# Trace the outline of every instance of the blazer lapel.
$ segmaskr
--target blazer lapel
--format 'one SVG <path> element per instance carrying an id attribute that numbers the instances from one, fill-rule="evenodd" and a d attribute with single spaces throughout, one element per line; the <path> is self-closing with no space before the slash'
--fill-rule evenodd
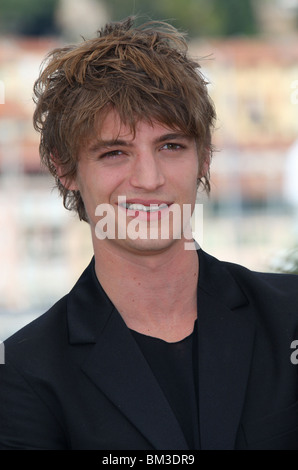
<path id="1" fill-rule="evenodd" d="M 104 392 L 120 411 L 124 414 L 152 445 L 156 449 L 164 450 L 169 449 L 188 449 L 185 439 L 177 421 L 167 401 L 147 363 L 128 329 L 117 311 L 113 310 L 110 318 L 96 345 L 92 354 L 83 366 L 83 370 L 96 385 Z"/>
<path id="2" fill-rule="evenodd" d="M 156 449 L 162 450 L 171 449 L 179 450 L 188 449 L 183 433 L 168 403 L 151 370 L 129 330 L 101 287 L 97 280 L 92 262 L 74 288 L 69 297 L 68 306 L 69 328 L 69 335 L 71 344 L 93 343 L 92 350 L 81 366 L 82 370 L 115 405 L 152 445 Z"/>
<path id="3" fill-rule="evenodd" d="M 247 298 L 242 292 L 229 272 L 219 261 L 199 250 L 200 270 L 198 293 L 198 379 L 200 436 L 202 449 L 233 449 L 240 420 L 244 402 L 251 361 L 254 335 L 254 315 L 249 306 Z"/>

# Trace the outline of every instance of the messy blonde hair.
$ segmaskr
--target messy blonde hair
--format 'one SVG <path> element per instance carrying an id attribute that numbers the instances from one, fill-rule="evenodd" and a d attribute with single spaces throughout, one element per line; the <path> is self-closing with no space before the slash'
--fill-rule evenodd
<path id="1" fill-rule="evenodd" d="M 89 221 L 80 192 L 67 189 L 66 185 L 62 185 L 56 170 L 57 166 L 63 169 L 63 175 L 69 183 L 76 175 L 79 150 L 84 141 L 92 135 L 96 120 L 105 116 L 108 110 L 114 109 L 118 112 L 122 122 L 130 126 L 133 132 L 137 122 L 144 119 L 150 122 L 160 122 L 171 128 L 180 130 L 197 140 L 198 156 L 201 164 L 211 153 L 211 132 L 215 119 L 215 110 L 207 91 L 207 84 L 199 69 L 199 64 L 191 59 L 187 54 L 187 44 L 183 35 L 170 25 L 163 22 L 154 23 L 150 22 L 138 27 L 134 26 L 134 18 L 129 18 L 123 21 L 106 25 L 94 39 L 85 40 L 79 44 L 55 49 L 47 57 L 42 71 L 34 86 L 34 101 L 36 105 L 33 120 L 35 129 L 41 133 L 40 148 L 41 159 L 53 175 L 67 209 L 77 211 L 81 220 Z M 205 175 L 201 181 L 208 193 L 210 189 L 209 176 Z"/>

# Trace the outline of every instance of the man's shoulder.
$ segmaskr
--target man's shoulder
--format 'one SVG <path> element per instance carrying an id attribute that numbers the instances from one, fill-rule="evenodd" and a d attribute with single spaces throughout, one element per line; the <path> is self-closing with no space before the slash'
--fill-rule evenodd
<path id="1" fill-rule="evenodd" d="M 202 260 L 203 270 L 206 275 L 205 278 L 210 283 L 214 282 L 213 290 L 219 289 L 223 290 L 223 285 L 226 291 L 232 284 L 236 284 L 243 293 L 248 297 L 254 299 L 261 298 L 274 301 L 274 299 L 282 299 L 286 298 L 295 302 L 295 307 L 298 302 L 298 275 L 292 274 L 261 272 L 253 271 L 242 265 L 235 263 L 220 260 L 204 252 L 200 253 L 200 263 Z"/>
<path id="2" fill-rule="evenodd" d="M 72 289 L 45 312 L 15 333 L 4 341 L 5 347 L 5 354 L 12 359 L 15 358 L 23 363 L 35 362 L 38 356 L 57 358 L 66 352 L 68 345 L 77 344 L 94 343 L 96 331 L 101 327 L 112 310 L 112 306 L 95 277 L 92 260 L 76 282 Z"/>
<path id="3" fill-rule="evenodd" d="M 40 351 L 44 348 L 48 347 L 51 348 L 51 344 L 58 343 L 62 335 L 64 336 L 68 333 L 66 332 L 67 299 L 67 295 L 56 302 L 53 306 L 5 340 L 5 353 L 11 356 L 15 356 L 21 359 L 25 354 L 28 359 L 30 356 L 30 350 L 34 355 L 38 350 Z"/>
<path id="4" fill-rule="evenodd" d="M 241 265 L 233 263 L 227 262 L 222 262 L 226 269 L 227 269 L 238 279 L 252 285 L 261 286 L 278 290 L 283 291 L 292 292 L 298 296 L 298 275 L 294 274 L 279 273 L 271 272 L 264 272 L 254 271 L 247 268 Z"/>
<path id="5" fill-rule="evenodd" d="M 297 285 L 298 281 L 298 274 L 291 274 L 271 272 L 264 272 L 252 270 L 238 263 L 228 261 L 219 259 L 207 253 L 202 250 L 200 250 L 202 257 L 206 263 L 219 267 L 220 266 L 230 271 L 231 273 L 238 274 L 242 277 L 251 279 L 252 280 L 258 280 L 271 283 L 285 283 L 289 282 L 294 284 L 292 285 Z"/>

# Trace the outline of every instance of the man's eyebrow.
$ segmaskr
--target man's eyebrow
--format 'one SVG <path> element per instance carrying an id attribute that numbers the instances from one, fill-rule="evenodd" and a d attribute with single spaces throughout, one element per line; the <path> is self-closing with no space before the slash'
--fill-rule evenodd
<path id="1" fill-rule="evenodd" d="M 182 132 L 173 132 L 175 133 L 170 133 L 164 134 L 155 139 L 155 143 L 161 143 L 166 141 L 183 139 L 188 140 L 192 139 L 191 138 L 191 137 Z"/>
<path id="2" fill-rule="evenodd" d="M 88 152 L 94 153 L 100 151 L 101 149 L 108 148 L 116 146 L 127 146 L 130 144 L 129 143 L 123 140 L 116 139 L 113 139 L 109 140 L 96 140 L 98 141 L 92 143 L 88 148 Z"/>

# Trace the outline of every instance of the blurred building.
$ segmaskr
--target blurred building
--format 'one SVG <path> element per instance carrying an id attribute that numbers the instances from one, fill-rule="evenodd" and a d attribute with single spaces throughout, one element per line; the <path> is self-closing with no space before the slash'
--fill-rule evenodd
<path id="1" fill-rule="evenodd" d="M 298 37 L 287 41 L 262 40 L 238 38 L 221 41 L 213 41 L 193 45 L 192 53 L 199 57 L 209 56 L 201 61 L 203 70 L 210 82 L 210 92 L 216 105 L 218 117 L 217 129 L 214 135 L 215 144 L 219 151 L 215 156 L 213 170 L 213 197 L 219 201 L 229 200 L 232 193 L 230 184 L 237 183 L 240 199 L 244 205 L 269 206 L 273 204 L 283 204 L 283 179 L 286 153 L 298 135 L 298 105 L 293 98 L 295 82 L 298 89 Z"/>
<path id="2" fill-rule="evenodd" d="M 82 1 L 72 0 L 59 0 L 55 13 L 56 23 L 63 35 L 64 39 L 70 42 L 75 41 L 82 37 L 86 38 L 93 37 L 96 32 L 109 21 L 109 17 L 108 6 L 103 1 L 95 0 L 86 0 Z"/>
<path id="3" fill-rule="evenodd" d="M 260 39 L 232 38 L 221 41 L 215 40 L 194 42 L 191 49 L 192 55 L 201 58 L 202 70 L 210 83 L 209 88 L 217 109 L 218 118 L 217 127 L 214 134 L 214 142 L 217 147 L 211 168 L 212 191 L 211 202 L 206 207 L 212 210 L 213 216 L 211 221 L 205 217 L 204 230 L 204 247 L 222 258 L 241 263 L 253 269 L 262 270 L 273 270 L 280 253 L 297 244 L 297 231 L 295 227 L 295 214 L 284 190 L 288 152 L 298 137 L 298 37 L 292 34 L 290 38 L 283 36 Z"/>
<path id="4" fill-rule="evenodd" d="M 0 82 L 4 91 L 2 103 L 0 107 L 0 211 L 1 215 L 0 246 L 1 269 L 0 274 L 0 313 L 10 312 L 12 321 L 17 312 L 28 312 L 29 318 L 40 313 L 68 291 L 79 274 L 91 257 L 91 243 L 87 234 L 89 230 L 87 224 L 79 224 L 74 216 L 63 208 L 61 200 L 53 189 L 53 181 L 41 167 L 38 149 L 40 136 L 33 130 L 32 117 L 34 107 L 32 99 L 32 89 L 34 81 L 38 75 L 41 62 L 50 49 L 58 46 L 58 42 L 51 39 L 0 39 Z M 1 330 L 1 315 L 0 318 L 0 339 L 2 339 Z M 28 318 L 23 314 L 23 322 Z"/>

